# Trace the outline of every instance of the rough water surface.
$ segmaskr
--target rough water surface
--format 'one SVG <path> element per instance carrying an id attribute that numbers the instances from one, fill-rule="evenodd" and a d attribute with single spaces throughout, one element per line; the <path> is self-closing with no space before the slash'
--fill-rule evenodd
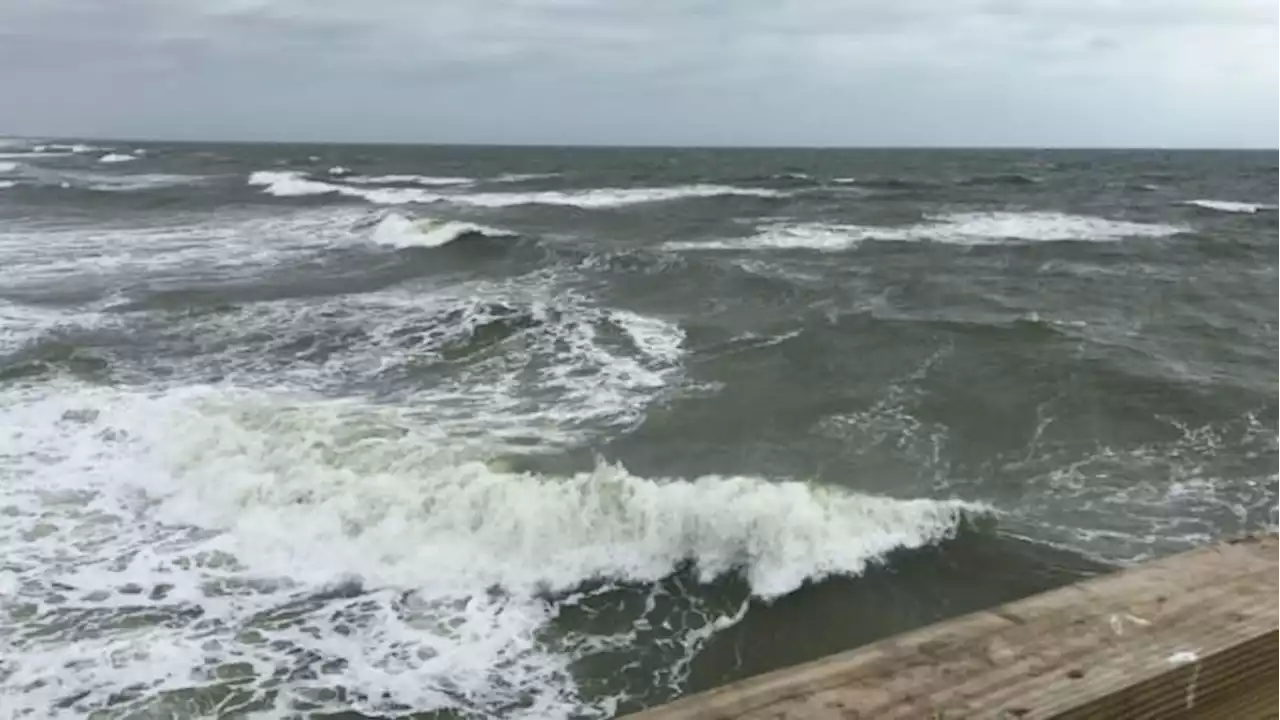
<path id="1" fill-rule="evenodd" d="M 0 713 L 17 718 L 264 717 L 603 718 L 1141 560 L 1277 524 L 1277 156 L 1217 152 L 685 150 L 154 144 L 10 141 L 0 168 Z"/>

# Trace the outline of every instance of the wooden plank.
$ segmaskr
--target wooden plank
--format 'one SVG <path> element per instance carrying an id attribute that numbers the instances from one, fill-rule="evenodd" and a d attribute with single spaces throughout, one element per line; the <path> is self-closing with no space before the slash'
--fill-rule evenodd
<path id="1" fill-rule="evenodd" d="M 636 714 L 633 720 L 810 720 L 816 718 L 946 718 L 1120 718 L 1275 717 L 1277 701 L 1277 554 L 1280 546 L 1273 534 L 1246 538 L 1184 553 L 944 622 L 820 660 L 748 679 Z"/>

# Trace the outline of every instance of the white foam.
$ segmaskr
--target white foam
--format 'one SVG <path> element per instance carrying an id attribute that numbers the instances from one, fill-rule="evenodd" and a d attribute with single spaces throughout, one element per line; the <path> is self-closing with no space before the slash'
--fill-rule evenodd
<path id="1" fill-rule="evenodd" d="M 351 172 L 351 170 L 344 166 L 338 165 L 329 168 L 328 173 L 331 175 L 340 176 L 349 175 Z"/>
<path id="2" fill-rule="evenodd" d="M 374 229 L 371 238 L 377 244 L 401 248 L 409 248 L 413 247 L 430 248 L 439 247 L 469 234 L 478 234 L 493 237 L 510 236 L 509 232 L 472 223 L 457 221 L 444 221 L 427 218 L 410 219 L 396 213 L 390 213 L 380 221 Z"/>
<path id="3" fill-rule="evenodd" d="M 0 174 L 4 174 L 16 172 L 20 165 L 16 162 L 0 162 Z"/>
<path id="4" fill-rule="evenodd" d="M 307 179 L 303 173 L 295 171 L 255 171 L 249 176 L 248 184 L 264 186 L 264 192 L 280 197 L 290 197 L 333 194 L 363 199 L 376 204 L 395 205 L 417 203 L 429 203 L 442 199 L 442 196 L 412 188 L 364 188 Z"/>
<path id="5" fill-rule="evenodd" d="M 834 251 L 847 249 L 867 238 L 867 228 L 817 223 L 775 225 L 756 235 L 748 238 L 695 241 L 674 241 L 666 243 L 664 247 L 671 250 L 702 250 L 803 249 Z"/>
<path id="6" fill-rule="evenodd" d="M 532 204 L 571 206 L 589 209 L 619 207 L 636 204 L 671 201 L 679 199 L 724 196 L 780 197 L 787 193 L 778 190 L 706 184 L 697 184 L 667 187 L 603 188 L 564 191 L 475 193 L 448 197 L 449 201 L 482 207 L 503 207 Z"/>
<path id="7" fill-rule="evenodd" d="M 475 281 L 429 290 L 417 286 L 325 301 L 293 300 L 254 304 L 237 313 L 215 313 L 188 320 L 182 335 L 193 334 L 226 352 L 202 358 L 214 372 L 239 376 L 270 377 L 273 383 L 330 392 L 348 389 L 353 379 L 393 378 L 439 362 L 463 361 L 465 366 L 430 384 L 407 383 L 398 398 L 417 407 L 430 407 L 434 422 L 456 435 L 500 441 L 515 447 L 558 447 L 586 441 L 601 431 L 633 426 L 653 402 L 679 389 L 683 379 L 684 332 L 674 323 L 598 307 L 547 271 L 498 282 Z M 341 349 L 327 355 L 323 362 L 292 363 L 281 368 L 278 346 L 295 347 L 300 338 L 343 337 Z"/>
<path id="8" fill-rule="evenodd" d="M 491 178 L 490 182 L 507 182 L 511 183 L 528 181 L 538 179 L 545 179 L 554 177 L 558 177 L 562 174 L 553 172 L 547 172 L 545 173 L 507 173 Z"/>
<path id="9" fill-rule="evenodd" d="M 1164 237 L 1187 232 L 1189 228 L 1174 225 L 1113 220 L 1104 218 L 1044 211 L 1032 212 L 959 213 L 943 216 L 931 225 L 917 228 L 907 239 L 922 239 L 963 244 L 978 244 L 1011 240 L 1022 241 L 1112 241 L 1136 237 Z"/>
<path id="10" fill-rule="evenodd" d="M 608 208 L 689 198 L 735 195 L 761 197 L 777 197 L 787 194 L 778 190 L 703 184 L 665 187 L 623 188 L 603 188 L 563 191 L 464 193 L 444 195 L 411 188 L 386 187 L 368 188 L 337 184 L 307 179 L 303 173 L 295 171 L 256 171 L 249 176 L 248 184 L 265 186 L 264 192 L 281 197 L 332 194 L 361 198 L 373 203 L 392 205 L 446 201 L 457 204 L 490 208 L 537 204 L 580 207 L 586 209 Z M 424 176 L 405 176 L 346 178 L 346 183 L 369 184 L 397 182 L 443 185 L 471 181 L 463 178 L 430 178 L 431 182 L 423 183 Z"/>
<path id="11" fill-rule="evenodd" d="M 70 156 L 73 153 L 64 152 L 33 151 L 27 152 L 0 152 L 0 158 L 9 159 L 24 159 L 37 158 L 60 157 Z"/>
<path id="12" fill-rule="evenodd" d="M 0 180 L 0 189 L 8 189 L 16 186 L 17 182 L 5 180 Z"/>
<path id="13" fill-rule="evenodd" d="M 118 163 L 128 162 L 138 159 L 132 155 L 120 153 L 108 153 L 99 158 L 99 162 L 111 164 Z"/>
<path id="14" fill-rule="evenodd" d="M 955 213 L 932 217 L 927 222 L 906 226 L 870 226 L 815 223 L 773 225 L 748 238 L 669 242 L 664 247 L 675 250 L 809 249 L 823 251 L 846 250 L 866 241 L 923 241 L 967 245 L 993 244 L 1015 242 L 1114 241 L 1137 237 L 1164 237 L 1187 232 L 1187 227 L 1113 220 L 1097 217 L 1050 212 L 995 212 L 991 213 Z"/>
<path id="15" fill-rule="evenodd" d="M 55 144 L 39 145 L 32 148 L 35 152 L 43 152 L 47 150 L 62 151 L 75 154 L 82 154 L 97 151 L 103 149 L 83 143 L 67 144 Z"/>
<path id="16" fill-rule="evenodd" d="M 264 192 L 275 196 L 286 197 L 327 194 L 339 192 L 340 188 L 333 184 L 305 179 L 304 173 L 293 171 L 255 171 L 248 177 L 248 184 L 265 186 Z"/>
<path id="17" fill-rule="evenodd" d="M 365 233 L 354 230 L 351 223 L 364 214 L 349 209 L 333 208 L 274 214 L 266 217 L 250 211 L 226 211 L 212 222 L 206 213 L 176 214 L 161 222 L 106 222 L 52 226 L 14 221 L 0 225 L 0 285 L 33 288 L 78 277 L 90 288 L 115 279 L 125 283 L 219 270 L 236 273 L 270 266 L 282 256 L 301 251 L 362 241 Z"/>
<path id="18" fill-rule="evenodd" d="M 629 640 L 562 633 L 552 645 L 541 639 L 559 608 L 541 592 L 571 590 L 592 579 L 653 582 L 691 560 L 704 580 L 741 568 L 757 596 L 772 597 L 831 573 L 855 574 L 894 548 L 922 546 L 950 535 L 966 507 L 958 503 L 890 500 L 799 483 L 713 475 L 692 480 L 640 478 L 608 464 L 571 477 L 505 472 L 489 463 L 459 459 L 435 424 L 392 409 L 232 389 L 191 388 L 163 393 L 64 388 L 60 394 L 9 396 L 0 405 L 1 501 L 9 511 L 0 527 L 6 586 L 38 609 L 28 620 L 0 613 L 0 631 L 22 621 L 28 638 L 20 652 L 6 653 L 7 708 L 39 715 L 59 699 L 89 693 L 77 709 L 141 682 L 148 693 L 199 686 L 211 665 L 246 663 L 251 688 L 311 653 L 337 669 L 311 683 L 303 676 L 277 677 L 282 702 L 307 696 L 310 687 L 342 684 L 356 708 L 374 712 L 380 702 L 400 703 L 418 712 L 451 707 L 491 716 L 520 696 L 534 699 L 524 717 L 560 717 L 585 711 L 567 668 L 571 661 Z M 131 606 L 173 619 L 114 626 L 108 621 L 73 640 L 54 630 L 34 638 L 33 626 L 101 622 L 102 612 Z M 308 605 L 300 600 L 357 577 L 363 589 L 359 596 Z M 691 646 L 736 618 L 721 616 L 692 628 L 668 627 Z M 173 613 L 199 607 L 199 622 Z M 161 600 L 150 593 L 161 584 L 169 589 Z"/>
<path id="19" fill-rule="evenodd" d="M 169 187 L 197 184 L 207 180 L 208 176 L 199 176 L 163 173 L 149 173 L 121 175 L 82 173 L 64 173 L 60 176 L 74 180 L 74 185 L 89 190 L 105 192 L 127 192 L 151 190 Z"/>
<path id="20" fill-rule="evenodd" d="M 1245 202 L 1204 199 L 1186 200 L 1184 204 L 1218 212 L 1248 214 L 1254 214 L 1266 211 L 1276 211 L 1278 205 Z"/>
<path id="21" fill-rule="evenodd" d="M 81 327 L 93 327 L 98 318 L 95 314 L 69 312 L 64 308 L 53 308 L 36 305 L 16 303 L 0 299 L 0 355 L 12 353 L 45 335 L 55 328 L 73 323 Z"/>
<path id="22" fill-rule="evenodd" d="M 391 174 L 375 176 L 356 176 L 345 178 L 346 182 L 357 184 L 414 184 L 426 186 L 444 186 L 466 184 L 474 182 L 473 178 L 449 176 L 428 176 L 412 174 Z"/>

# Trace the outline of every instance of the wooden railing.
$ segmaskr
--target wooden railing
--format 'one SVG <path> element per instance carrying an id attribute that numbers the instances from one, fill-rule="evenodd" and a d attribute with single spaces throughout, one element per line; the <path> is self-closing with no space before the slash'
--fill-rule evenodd
<path id="1" fill-rule="evenodd" d="M 1117 719 L 1211 718 L 1226 720 L 1277 717 L 1278 644 L 1277 537 L 1273 534 L 1248 537 L 1172 556 L 890 638 L 851 651 L 744 680 L 632 715 L 632 720 L 810 720 L 814 719 L 915 720 L 1080 718 Z"/>

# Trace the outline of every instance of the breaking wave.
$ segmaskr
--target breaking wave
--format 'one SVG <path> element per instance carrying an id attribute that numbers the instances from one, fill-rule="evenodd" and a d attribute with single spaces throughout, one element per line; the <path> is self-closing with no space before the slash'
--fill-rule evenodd
<path id="1" fill-rule="evenodd" d="M 310 179 L 297 171 L 256 171 L 249 176 L 248 184 L 264 187 L 264 192 L 281 197 L 335 194 L 363 199 L 376 204 L 393 204 L 428 203 L 445 201 L 462 205 L 493 208 L 536 204 L 577 207 L 587 209 L 613 208 L 637 204 L 731 195 L 762 197 L 778 197 L 786 194 L 778 190 L 706 184 L 635 188 L 598 188 L 578 190 L 441 194 L 412 188 L 396 187 L 355 187 Z"/>
<path id="2" fill-rule="evenodd" d="M 466 177 L 428 176 L 412 174 L 391 174 L 376 176 L 350 176 L 344 178 L 344 182 L 367 185 L 372 184 L 403 184 L 429 186 L 447 186 L 468 184 L 474 182 L 473 178 Z"/>
<path id="3" fill-rule="evenodd" d="M 1256 214 L 1264 212 L 1273 212 L 1277 211 L 1277 205 L 1236 201 L 1231 201 L 1204 199 L 1194 199 L 1183 202 L 1183 204 L 1215 212 L 1246 214 Z"/>
<path id="4" fill-rule="evenodd" d="M 865 241 L 922 241 L 966 245 L 1033 242 L 1086 241 L 1114 241 L 1136 237 L 1165 237 L 1189 231 L 1186 227 L 1112 220 L 1097 217 L 1049 212 L 997 212 L 993 213 L 953 213 L 932 218 L 927 222 L 901 227 L 884 227 L 819 223 L 789 224 L 771 226 L 749 238 L 699 241 L 668 242 L 664 247 L 674 250 L 806 249 L 836 251 L 852 248 Z"/>
<path id="5" fill-rule="evenodd" d="M 468 222 L 439 220 L 428 218 L 410 219 L 396 213 L 390 213 L 375 226 L 371 238 L 376 244 L 400 248 L 435 248 L 471 235 L 490 237 L 511 237 L 513 233 Z"/>
<path id="6" fill-rule="evenodd" d="M 896 549 L 924 546 L 952 536 L 965 513 L 982 510 L 957 502 L 884 499 L 797 482 L 773 482 L 753 477 L 642 478 L 611 464 L 564 476 L 506 471 L 500 461 L 459 458 L 431 424 L 392 409 L 227 389 L 191 388 L 159 395 L 102 390 L 29 398 L 0 408 L 7 463 L 19 463 L 0 493 L 22 512 L 0 527 L 7 563 L 0 580 L 10 597 L 45 610 L 24 622 L 18 653 L 6 657 L 11 709 L 40 713 L 57 703 L 81 713 L 109 706 L 140 708 L 129 689 L 142 681 L 156 706 L 176 692 L 216 691 L 229 676 L 251 696 L 274 687 L 284 702 L 378 713 L 454 709 L 474 714 L 556 718 L 586 711 L 568 666 L 577 660 L 624 645 L 651 622 L 643 611 L 603 636 L 577 632 L 547 636 L 557 614 L 588 599 L 572 592 L 594 582 L 596 595 L 622 583 L 655 583 L 691 562 L 702 582 L 740 571 L 758 597 L 774 597 L 829 574 L 855 575 Z M 742 617 L 702 608 L 683 621 L 670 663 L 687 662 L 706 637 Z M 344 697 L 317 695 L 312 679 L 342 683 Z M 81 628 L 72 642 L 59 627 Z M 54 594 L 70 604 L 51 605 Z"/>

